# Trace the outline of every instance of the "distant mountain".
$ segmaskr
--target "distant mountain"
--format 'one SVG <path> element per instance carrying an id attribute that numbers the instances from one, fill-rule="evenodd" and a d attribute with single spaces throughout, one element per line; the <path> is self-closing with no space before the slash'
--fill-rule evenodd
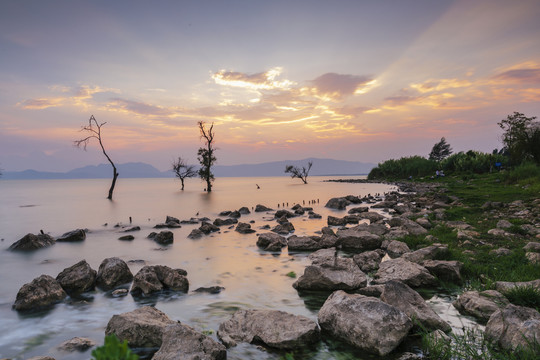
<path id="1" fill-rule="evenodd" d="M 377 164 L 328 159 L 324 159 L 310 158 L 310 159 L 290 161 L 280 161 L 257 164 L 231 165 L 217 165 L 213 167 L 213 171 L 216 177 L 255 177 L 278 176 L 289 176 L 284 173 L 286 165 L 301 166 L 306 166 L 309 161 L 313 161 L 313 166 L 309 175 L 356 175 L 367 174 Z M 110 164 L 101 164 L 96 166 L 92 165 L 79 168 L 64 173 L 56 172 L 43 172 L 32 170 L 28 170 L 17 172 L 4 172 L 1 179 L 79 179 L 112 178 L 112 169 Z M 116 165 L 121 178 L 165 178 L 174 177 L 173 171 L 160 171 L 151 165 L 144 163 L 136 162 Z"/>

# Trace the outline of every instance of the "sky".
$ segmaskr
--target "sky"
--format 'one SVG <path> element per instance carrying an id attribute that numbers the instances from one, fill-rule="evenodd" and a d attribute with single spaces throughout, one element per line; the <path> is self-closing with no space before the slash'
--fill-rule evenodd
<path id="1" fill-rule="evenodd" d="M 540 0 L 496 0 L 296 1 L 218 0 L 214 1 L 66 0 L 0 0 L 0 168 L 6 171 L 66 171 L 77 167 L 107 163 L 96 141 L 89 144 L 86 151 L 73 147 L 73 142 L 86 136 L 81 130 L 93 114 L 102 127 L 102 141 L 114 162 L 145 162 L 165 171 L 179 155 L 190 163 L 197 163 L 197 149 L 203 145 L 196 123 L 214 124 L 216 153 L 219 165 L 247 164 L 314 157 L 377 163 L 388 159 L 416 155 L 427 156 L 434 144 L 444 136 L 455 152 L 473 150 L 488 152 L 501 147 L 499 121 L 516 111 L 532 116 L 540 116 Z"/>

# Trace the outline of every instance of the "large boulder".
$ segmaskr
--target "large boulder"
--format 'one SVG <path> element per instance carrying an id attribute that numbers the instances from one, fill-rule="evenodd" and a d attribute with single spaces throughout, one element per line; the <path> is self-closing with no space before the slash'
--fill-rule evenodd
<path id="1" fill-rule="evenodd" d="M 376 249 L 381 247 L 382 241 L 381 237 L 364 230 L 355 227 L 355 228 L 346 229 L 337 231 L 337 235 L 338 239 L 337 244 L 343 248 L 346 249 L 352 250 L 357 252 L 361 252 Z"/>
<path id="2" fill-rule="evenodd" d="M 385 261 L 381 263 L 379 269 L 375 275 L 373 283 L 376 284 L 383 284 L 391 280 L 399 280 L 414 288 L 421 287 L 427 287 L 437 285 L 437 279 L 427 271 L 427 269 L 420 265 L 401 258 L 398 258 Z"/>
<path id="3" fill-rule="evenodd" d="M 320 337 L 320 331 L 316 322 L 306 317 L 292 314 L 276 310 L 239 310 L 228 320 L 220 324 L 217 334 L 220 340 L 228 347 L 234 346 L 239 342 L 261 342 L 270 347 L 281 349 L 294 349 L 307 344 L 311 344 L 317 342 Z"/>
<path id="4" fill-rule="evenodd" d="M 538 347 L 538 342 L 540 338 L 540 313 L 534 309 L 510 304 L 503 309 L 497 310 L 490 318 L 486 326 L 485 331 L 486 338 L 496 343 L 502 348 L 507 350 L 514 351 L 519 348 L 524 348 L 532 346 L 536 346 L 536 352 L 540 351 Z"/>
<path id="5" fill-rule="evenodd" d="M 410 253 L 410 249 L 407 244 L 401 241 L 393 240 L 388 245 L 386 250 L 387 250 L 388 255 L 392 258 L 397 258 L 401 256 L 406 253 Z"/>
<path id="6" fill-rule="evenodd" d="M 56 241 L 61 242 L 78 242 L 82 241 L 86 239 L 86 232 L 82 229 L 77 229 L 65 233 L 56 239 Z"/>
<path id="7" fill-rule="evenodd" d="M 168 245 L 173 243 L 174 239 L 174 234 L 170 231 L 165 230 L 167 231 L 162 231 L 157 234 L 156 235 L 153 239 L 156 242 L 161 245 Z"/>
<path id="8" fill-rule="evenodd" d="M 288 247 L 289 251 L 309 251 L 318 250 L 324 247 L 321 242 L 321 238 L 316 236 L 301 236 L 291 235 L 287 240 Z"/>
<path id="9" fill-rule="evenodd" d="M 354 261 L 360 269 L 364 272 L 370 272 L 378 269 L 382 259 L 385 255 L 384 250 L 378 249 L 376 250 L 363 252 L 359 254 L 355 254 L 353 257 Z"/>
<path id="10" fill-rule="evenodd" d="M 273 211 L 273 209 L 272 209 L 260 204 L 257 204 L 254 211 L 257 212 L 262 212 Z"/>
<path id="11" fill-rule="evenodd" d="M 211 233 L 212 232 L 216 232 L 220 230 L 220 228 L 208 222 L 202 222 L 201 226 L 199 228 L 200 231 L 207 235 Z"/>
<path id="12" fill-rule="evenodd" d="M 70 352 L 74 352 L 76 351 L 83 352 L 96 345 L 96 342 L 88 338 L 76 337 L 65 341 L 61 343 L 58 347 L 58 349 L 63 351 Z"/>
<path id="13" fill-rule="evenodd" d="M 256 230 L 252 229 L 250 224 L 248 223 L 239 222 L 235 230 L 236 231 L 242 234 L 247 234 L 256 232 Z"/>
<path id="14" fill-rule="evenodd" d="M 319 323 L 322 329 L 354 346 L 376 355 L 383 356 L 393 351 L 406 337 L 413 325 L 408 316 L 400 310 L 376 298 L 357 294 L 348 294 L 343 291 L 336 291 L 328 297 L 318 314 Z"/>
<path id="15" fill-rule="evenodd" d="M 224 219 L 216 218 L 213 223 L 213 225 L 220 227 L 221 226 L 227 226 L 236 224 L 239 221 L 235 218 L 230 218 Z"/>
<path id="16" fill-rule="evenodd" d="M 122 341 L 127 340 L 129 347 L 148 348 L 159 348 L 162 344 L 162 339 L 166 326 L 176 323 L 165 314 L 156 308 L 149 306 L 145 306 L 132 311 L 112 316 L 107 325 L 105 332 L 106 335 L 114 334 Z"/>
<path id="17" fill-rule="evenodd" d="M 226 347 L 217 342 L 210 337 L 196 331 L 189 326 L 179 323 L 175 323 L 167 326 L 163 332 L 162 343 L 160 349 L 153 355 L 152 360 L 172 360 L 185 359 L 214 360 L 226 360 Z"/>
<path id="18" fill-rule="evenodd" d="M 189 288 L 189 284 L 186 271 L 181 269 L 173 269 L 167 266 L 159 265 L 153 266 L 144 266 L 134 277 L 130 292 L 137 295 L 142 294 L 147 295 L 151 293 L 166 290 L 181 291 L 187 293 Z"/>
<path id="19" fill-rule="evenodd" d="M 332 198 L 326 203 L 325 207 L 333 209 L 342 210 L 346 209 L 347 206 L 351 204 L 351 202 L 345 198 L 344 197 L 341 197 L 337 198 Z"/>
<path id="20" fill-rule="evenodd" d="M 501 292 L 505 292 L 511 290 L 515 288 L 524 287 L 530 287 L 535 288 L 535 289 L 540 291 L 540 279 L 536 279 L 538 280 L 534 280 L 525 282 L 510 282 L 498 281 L 495 283 L 495 287 L 497 291 Z"/>
<path id="21" fill-rule="evenodd" d="M 59 283 L 55 279 L 48 275 L 41 275 L 33 280 L 29 283 L 23 285 L 17 293 L 13 308 L 18 311 L 35 310 L 49 307 L 63 300 L 67 295 Z"/>
<path id="22" fill-rule="evenodd" d="M 402 258 L 416 263 L 421 264 L 426 260 L 431 260 L 448 253 L 448 246 L 443 244 L 435 243 L 435 244 L 422 248 L 412 252 L 403 254 Z"/>
<path id="23" fill-rule="evenodd" d="M 461 282 L 461 269 L 464 265 L 458 261 L 429 260 L 425 260 L 422 264 L 427 270 L 438 278 L 445 281 L 455 282 L 457 283 Z"/>
<path id="24" fill-rule="evenodd" d="M 107 258 L 103 260 L 99 267 L 96 279 L 96 283 L 98 287 L 104 290 L 110 290 L 115 288 L 121 285 L 131 282 L 133 279 L 133 275 L 125 261 L 117 257 L 113 257 L 111 258 Z"/>
<path id="25" fill-rule="evenodd" d="M 263 233 L 258 236 L 257 245 L 260 248 L 266 251 L 281 251 L 281 249 L 287 245 L 287 239 L 281 235 L 274 233 L 271 232 L 267 233 Z"/>
<path id="26" fill-rule="evenodd" d="M 37 235 L 29 233 L 24 237 L 12 244 L 9 248 L 9 250 L 22 251 L 29 251 L 38 249 L 50 246 L 55 244 L 55 241 L 50 235 L 41 233 Z"/>
<path id="27" fill-rule="evenodd" d="M 434 330 L 439 329 L 445 332 L 451 331 L 451 326 L 439 317 L 417 292 L 405 284 L 399 281 L 392 280 L 384 284 L 384 288 L 380 297 L 382 301 L 395 307 L 402 311 L 412 319 L 414 319 L 419 322 L 422 327 L 428 330 Z"/>
<path id="28" fill-rule="evenodd" d="M 290 233 L 295 231 L 295 229 L 292 223 L 288 222 L 285 222 L 278 225 L 271 229 L 271 231 L 279 234 L 286 235 Z"/>
<path id="29" fill-rule="evenodd" d="M 93 290 L 95 286 L 97 272 L 90 267 L 86 260 L 81 260 L 81 261 L 72 266 L 65 269 L 57 275 L 56 280 L 68 294 L 73 295 L 79 294 L 88 291 Z"/>
<path id="30" fill-rule="evenodd" d="M 482 292 L 474 291 L 468 291 L 461 294 L 453 303 L 453 305 L 460 313 L 472 316 L 476 318 L 481 322 L 486 323 L 493 313 L 509 304 L 509 301 L 500 292 L 493 290 L 487 290 Z"/>

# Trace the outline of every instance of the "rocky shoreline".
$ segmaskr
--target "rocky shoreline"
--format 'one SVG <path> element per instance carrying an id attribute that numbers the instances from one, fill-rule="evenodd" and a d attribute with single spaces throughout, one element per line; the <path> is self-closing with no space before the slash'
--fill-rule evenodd
<path id="1" fill-rule="evenodd" d="M 399 190 L 383 195 L 371 195 L 360 198 L 352 195 L 327 200 L 326 207 L 344 212 L 342 217 L 329 216 L 325 227 L 312 236 L 294 236 L 294 226 L 289 220 L 298 217 L 314 218 L 318 216 L 310 206 L 296 205 L 289 209 L 274 210 L 259 204 L 253 211 L 272 216 L 277 224 L 262 231 L 252 228 L 253 223 L 239 222 L 240 217 L 251 212 L 248 208 L 222 212 L 213 222 L 207 218 L 194 218 L 182 221 L 171 216 L 154 227 L 174 229 L 185 224 L 199 224 L 187 238 L 198 239 L 217 231 L 224 226 L 241 234 L 256 234 L 256 244 L 261 250 L 278 254 L 286 247 L 289 251 L 308 252 L 311 262 L 293 285 L 298 291 L 313 291 L 329 295 L 320 310 L 317 322 L 303 317 L 274 310 L 239 310 L 219 326 L 217 337 L 219 342 L 187 325 L 169 319 L 167 315 L 152 307 L 143 307 L 131 312 L 113 316 L 107 325 L 106 334 L 113 333 L 133 347 L 155 349 L 154 359 L 193 358 L 226 359 L 226 349 L 240 342 L 259 343 L 270 349 L 291 349 L 316 346 L 322 336 L 334 337 L 372 354 L 383 356 L 393 352 L 411 334 L 421 328 L 433 331 L 433 337 L 444 342 L 450 341 L 447 335 L 453 329 L 433 311 L 416 290 L 436 287 L 441 280 L 460 285 L 462 265 L 459 261 L 447 260 L 449 247 L 427 233 L 429 229 L 440 225 L 452 228 L 461 242 L 478 241 L 472 224 L 445 220 L 445 211 L 461 201 L 457 198 L 449 196 L 439 183 L 398 183 Z M 186 293 L 190 290 L 187 271 L 161 265 L 145 266 L 134 276 L 123 260 L 114 257 L 105 259 L 96 272 L 83 260 L 55 276 L 43 275 L 22 286 L 13 305 L 14 310 L 23 312 L 53 306 L 69 297 L 78 296 L 96 288 L 111 292 L 116 296 L 145 296 L 156 292 L 169 291 Z M 455 309 L 486 324 L 485 334 L 503 349 L 513 350 L 540 336 L 540 314 L 534 309 L 512 305 L 503 294 L 508 288 L 528 286 L 540 289 L 540 280 L 523 283 L 495 283 L 496 290 L 463 292 L 454 303 Z M 540 254 L 540 230 L 536 222 L 540 203 L 537 199 L 533 203 L 514 202 L 510 204 L 486 203 L 484 208 L 497 216 L 518 216 L 523 221 L 522 230 L 531 241 L 524 248 L 531 263 L 538 263 Z M 9 247 L 13 251 L 35 251 L 42 247 L 53 246 L 56 241 L 85 241 L 85 230 L 77 229 L 55 239 L 45 234 L 29 234 Z M 174 243 L 174 235 L 169 229 L 147 235 L 163 247 Z M 424 237 L 430 245 L 413 251 L 400 239 L 409 235 Z M 508 221 L 502 218 L 496 228 L 488 230 L 492 235 L 507 236 Z M 403 359 L 421 358 L 421 354 L 402 354 Z M 136 227 L 127 227 L 121 230 L 129 233 L 141 230 Z M 222 291 L 216 287 L 212 290 L 198 289 L 194 291 Z"/>

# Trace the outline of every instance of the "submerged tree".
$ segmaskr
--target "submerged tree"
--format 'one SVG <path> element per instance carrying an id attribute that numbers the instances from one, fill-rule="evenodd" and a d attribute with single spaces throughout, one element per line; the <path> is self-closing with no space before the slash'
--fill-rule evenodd
<path id="1" fill-rule="evenodd" d="M 429 155 L 429 160 L 433 160 L 439 162 L 446 158 L 447 157 L 452 154 L 452 150 L 450 146 L 446 141 L 446 140 L 443 136 L 440 141 L 434 145 Z"/>
<path id="2" fill-rule="evenodd" d="M 200 132 L 201 139 L 204 139 L 205 147 L 201 147 L 198 151 L 198 159 L 202 167 L 198 171 L 199 175 L 202 180 L 206 181 L 206 191 L 211 192 L 212 188 L 212 183 L 214 180 L 214 176 L 212 172 L 211 173 L 211 168 L 217 159 L 214 155 L 214 153 L 216 150 L 213 146 L 214 138 L 215 134 L 213 130 L 214 123 L 208 129 L 203 121 L 199 121 L 198 124 Z"/>
<path id="3" fill-rule="evenodd" d="M 296 166 L 290 165 L 286 165 L 285 172 L 285 173 L 289 173 L 291 174 L 291 178 L 298 178 L 302 180 L 304 184 L 307 184 L 307 178 L 309 174 L 309 172 L 313 164 L 311 161 L 308 164 L 307 168 L 305 167 L 300 168 Z"/>
<path id="4" fill-rule="evenodd" d="M 112 166 L 113 170 L 113 177 L 111 185 L 108 194 L 108 199 L 112 200 L 114 190 L 117 178 L 119 174 L 118 173 L 115 165 L 111 159 L 106 152 L 102 141 L 101 128 L 106 122 L 99 124 L 93 115 L 91 115 L 88 125 L 81 128 L 81 131 L 85 132 L 89 134 L 88 136 L 82 139 L 74 141 L 74 145 L 80 148 L 82 147 L 86 151 L 87 146 L 91 139 L 95 139 L 98 141 L 103 153 Z"/>
<path id="5" fill-rule="evenodd" d="M 523 114 L 515 111 L 512 115 L 508 115 L 506 119 L 501 120 L 498 124 L 503 130 L 502 141 L 511 158 L 513 163 L 517 164 L 524 160 L 532 160 L 540 165 L 540 122 L 535 121 L 536 117 L 527 117 Z"/>
<path id="6" fill-rule="evenodd" d="M 181 190 L 184 190 L 184 181 L 186 178 L 190 178 L 196 176 L 198 172 L 197 171 L 194 165 L 187 165 L 186 161 L 180 157 L 178 157 L 178 159 L 172 163 L 172 170 L 175 174 L 181 181 Z"/>

